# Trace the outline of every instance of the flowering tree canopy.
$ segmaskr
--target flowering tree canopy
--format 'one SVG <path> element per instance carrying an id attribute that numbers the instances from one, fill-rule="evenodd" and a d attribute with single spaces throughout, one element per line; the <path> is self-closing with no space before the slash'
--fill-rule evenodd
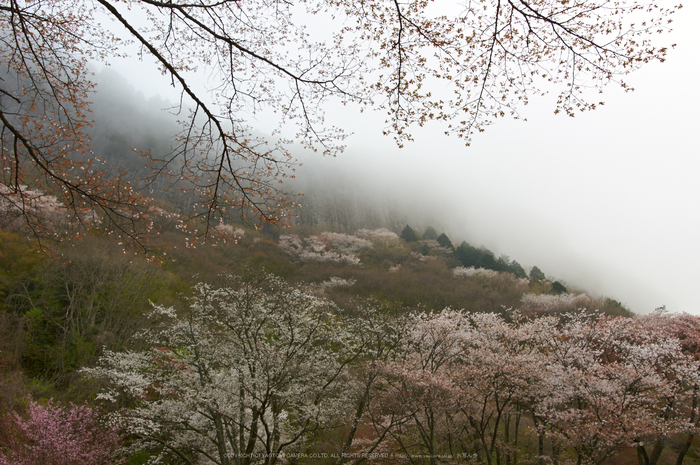
<path id="1" fill-rule="evenodd" d="M 77 406 L 73 405 L 69 408 L 62 408 L 50 400 L 46 407 L 31 400 L 26 417 L 15 414 L 6 414 L 0 436 L 0 465 L 66 465 L 87 464 L 104 465 L 123 463 L 115 454 L 120 444 L 121 437 L 116 431 L 102 424 L 97 410 L 86 406 Z"/>
<path id="2" fill-rule="evenodd" d="M 603 318 L 587 311 L 525 319 L 516 312 L 510 315 L 511 323 L 500 315 L 471 313 L 446 309 L 439 313 L 412 315 L 402 349 L 402 356 L 382 364 L 386 380 L 375 393 L 380 399 L 367 421 L 375 424 L 378 430 L 392 427 L 382 450 L 412 456 L 426 456 L 434 464 L 439 457 L 461 458 L 471 457 L 484 464 L 518 461 L 518 457 L 542 463 L 599 464 L 622 449 L 637 448 L 640 465 L 657 463 L 668 436 L 686 433 L 690 442 L 697 429 L 697 392 L 700 375 L 696 357 L 682 346 L 697 343 L 697 318 L 689 315 L 633 318 Z M 538 449 L 526 451 L 517 445 L 526 420 L 529 425 L 525 430 L 537 437 Z M 679 454 L 678 463 L 682 462 L 687 449 Z"/>
<path id="3" fill-rule="evenodd" d="M 153 324 L 139 334 L 139 350 L 105 353 L 97 367 L 83 370 L 91 376 L 109 381 L 100 398 L 121 403 L 114 419 L 134 438 L 133 448 L 152 452 L 151 464 L 163 460 L 186 463 L 247 464 L 272 464 L 297 458 L 326 446 L 337 465 L 389 454 L 399 463 L 522 463 L 600 464 L 626 449 L 638 455 L 640 465 L 664 463 L 672 453 L 681 464 L 699 430 L 698 395 L 700 384 L 700 317 L 658 314 L 635 318 L 607 317 L 586 308 L 567 312 L 576 296 L 555 302 L 562 311 L 507 310 L 500 314 L 471 312 L 447 308 L 439 312 L 396 313 L 374 301 L 348 301 L 344 310 L 323 299 L 266 274 L 230 278 L 223 288 L 199 284 L 185 309 L 153 307 Z M 524 306 L 552 302 L 529 299 Z"/>
<path id="4" fill-rule="evenodd" d="M 589 100 L 585 90 L 615 82 L 626 87 L 619 78 L 647 62 L 664 59 L 667 48 L 655 45 L 653 38 L 667 28 L 673 9 L 651 0 L 529 0 L 477 0 L 460 5 L 422 0 L 377 1 L 317 0 L 299 3 L 277 1 L 41 0 L 32 2 L 0 1 L 0 122 L 2 209 L 23 215 L 35 232 L 41 233 L 42 219 L 33 214 L 36 192 L 54 196 L 80 221 L 82 211 L 95 211 L 101 218 L 101 227 L 142 243 L 154 212 L 148 200 L 122 177 L 106 178 L 99 154 L 91 153 L 86 131 L 90 125 L 89 94 L 93 89 L 87 61 L 102 61 L 137 50 L 152 57 L 182 95 L 180 110 L 191 110 L 170 156 L 152 161 L 154 177 L 170 180 L 166 185 L 191 190 L 200 197 L 186 217 L 205 221 L 197 235 L 212 234 L 220 216 L 234 208 L 252 212 L 270 222 L 284 220 L 288 204 L 279 184 L 293 161 L 288 149 L 293 141 L 330 154 L 342 149 L 343 131 L 325 123 L 323 109 L 330 98 L 386 111 L 385 133 L 395 137 L 399 145 L 411 139 L 410 127 L 434 120 L 445 122 L 445 131 L 466 139 L 500 116 L 518 117 L 520 106 L 549 86 L 559 87 L 557 110 L 567 113 L 595 108 L 600 102 Z M 276 123 L 285 137 L 265 141 L 253 136 L 247 121 L 256 113 Z M 199 88 L 193 72 L 210 77 L 209 89 Z M 317 27 L 324 22 L 332 25 L 327 30 Z M 109 28 L 101 24 L 108 18 L 113 22 Z"/>
<path id="5" fill-rule="evenodd" d="M 199 463 L 199 456 L 219 465 L 257 463 L 274 464 L 287 452 L 298 452 L 312 432 L 344 424 L 346 408 L 342 388 L 346 384 L 347 366 L 357 355 L 357 346 L 345 333 L 329 302 L 286 286 L 280 279 L 267 275 L 249 279 L 232 278 L 231 286 L 217 289 L 199 284 L 187 310 L 179 314 L 172 308 L 154 307 L 153 316 L 162 320 L 155 330 L 143 332 L 142 338 L 154 345 L 150 350 L 105 353 L 100 367 L 85 370 L 93 376 L 112 381 L 113 389 L 102 394 L 102 398 L 115 399 L 121 395 L 138 401 L 138 408 L 123 411 L 117 416 L 128 432 L 138 437 L 137 447 L 147 448 L 189 463 Z"/>

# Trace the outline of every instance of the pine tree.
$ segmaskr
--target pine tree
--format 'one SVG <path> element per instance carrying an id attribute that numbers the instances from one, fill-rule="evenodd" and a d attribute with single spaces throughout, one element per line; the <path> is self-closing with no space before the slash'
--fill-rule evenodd
<path id="1" fill-rule="evenodd" d="M 530 278 L 532 279 L 541 280 L 545 280 L 546 278 L 545 274 L 536 266 L 533 266 L 530 272 Z"/>
<path id="2" fill-rule="evenodd" d="M 405 240 L 407 242 L 415 242 L 419 239 L 418 238 L 414 230 L 408 225 L 406 225 L 401 234 L 401 238 Z"/>
<path id="3" fill-rule="evenodd" d="M 448 237 L 447 238 L 446 234 L 442 233 L 437 237 L 437 241 L 440 245 L 441 246 L 449 249 L 450 250 L 454 251 L 454 247 L 452 243 Z"/>
<path id="4" fill-rule="evenodd" d="M 438 235 L 435 229 L 431 226 L 428 226 L 423 234 L 423 239 L 428 240 L 437 240 L 438 236 Z"/>

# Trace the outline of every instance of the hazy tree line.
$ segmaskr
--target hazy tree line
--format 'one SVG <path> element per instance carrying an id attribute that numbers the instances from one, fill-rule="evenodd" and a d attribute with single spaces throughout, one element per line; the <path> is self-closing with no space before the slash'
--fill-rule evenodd
<path id="1" fill-rule="evenodd" d="M 456 249 L 446 233 L 439 234 L 432 226 L 427 227 L 422 236 L 417 233 L 407 224 L 402 231 L 401 238 L 410 243 L 422 241 L 434 241 L 448 253 L 452 253 L 457 261 L 463 266 L 469 268 L 481 268 L 496 271 L 511 273 L 519 278 L 528 278 L 539 280 L 545 280 L 546 276 L 537 266 L 533 266 L 528 274 L 518 262 L 510 259 L 506 254 L 496 258 L 494 253 L 484 246 L 477 248 L 464 241 Z M 556 293 L 564 293 L 568 290 L 559 282 L 555 280 L 554 289 Z M 430 243 L 423 247 L 429 247 Z"/>

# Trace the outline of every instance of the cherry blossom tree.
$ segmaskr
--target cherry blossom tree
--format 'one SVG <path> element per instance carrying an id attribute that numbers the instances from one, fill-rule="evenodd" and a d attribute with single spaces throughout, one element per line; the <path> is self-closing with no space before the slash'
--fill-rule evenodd
<path id="1" fill-rule="evenodd" d="M 644 358 L 665 381 L 667 390 L 656 406 L 653 426 L 637 439 L 637 447 L 640 465 L 655 465 L 659 460 L 667 444 L 668 435 L 683 432 L 686 436 L 676 461 L 680 465 L 689 448 L 689 443 L 697 432 L 697 395 L 699 375 L 698 351 L 700 319 L 687 314 L 671 314 L 653 313 L 634 319 L 615 319 L 617 337 L 624 346 L 631 345 L 644 347 L 647 352 Z M 677 349 L 669 352 L 651 351 L 658 345 L 677 344 Z M 647 445 L 653 445 L 649 450 Z"/>
<path id="2" fill-rule="evenodd" d="M 385 368 L 390 376 L 388 381 L 392 387 L 389 391 L 389 398 L 385 400 L 398 413 L 404 414 L 405 418 L 391 434 L 403 453 L 407 455 L 418 454 L 426 454 L 431 464 L 435 464 L 444 446 L 443 442 L 449 427 L 446 416 L 448 412 L 457 410 L 459 405 L 458 387 L 451 376 L 453 367 L 461 358 L 464 353 L 461 326 L 468 324 L 461 312 L 446 309 L 437 314 L 413 314 L 404 356 L 396 361 L 386 363 Z"/>
<path id="3" fill-rule="evenodd" d="M 121 437 L 116 431 L 103 423 L 97 410 L 84 405 L 80 406 L 73 405 L 64 409 L 51 400 L 45 406 L 31 400 L 26 415 L 6 414 L 0 432 L 0 465 L 66 465 L 91 464 L 100 465 L 117 464 L 124 462 L 114 454 L 120 445 Z"/>
<path id="4" fill-rule="evenodd" d="M 339 233 L 326 232 L 303 239 L 296 235 L 281 235 L 279 241 L 279 247 L 294 258 L 302 262 L 326 262 L 350 265 L 357 265 L 361 262 L 356 252 L 364 248 L 369 248 L 374 245 L 371 241 L 351 235 Z"/>
<path id="5" fill-rule="evenodd" d="M 379 384 L 383 402 L 386 428 L 391 430 L 383 450 L 428 457 L 433 464 L 440 457 L 471 457 L 484 464 L 511 463 L 528 458 L 541 464 L 552 463 L 600 464 L 621 450 L 635 448 L 641 465 L 657 464 L 669 436 L 685 433 L 691 441 L 697 429 L 697 394 L 698 364 L 694 351 L 698 346 L 696 318 L 687 316 L 653 316 L 637 318 L 603 318 L 597 313 L 584 310 L 554 315 L 525 317 L 516 311 L 502 315 L 446 310 L 438 314 L 419 314 L 411 316 L 401 356 L 383 364 L 385 379 Z M 523 449 L 519 438 L 536 435 L 537 450 Z M 685 445 L 678 457 L 679 465 L 687 451 Z"/>
<path id="6" fill-rule="evenodd" d="M 501 315 L 471 313 L 447 309 L 437 314 L 415 314 L 411 318 L 402 356 L 383 365 L 387 379 L 384 383 L 384 406 L 396 417 L 403 415 L 402 421 L 396 421 L 390 436 L 404 455 L 427 456 L 432 464 L 446 458 L 456 460 L 460 457 L 473 456 L 483 463 L 496 464 L 499 453 L 510 460 L 510 430 L 514 428 L 517 436 L 513 440 L 517 446 L 518 419 L 515 411 L 516 401 L 528 389 L 537 373 L 536 366 L 537 350 L 533 344 L 527 345 L 528 335 L 518 325 L 507 323 Z"/>
<path id="7" fill-rule="evenodd" d="M 342 150 L 344 131 L 325 122 L 324 108 L 331 98 L 386 112 L 384 133 L 393 135 L 400 146 L 412 138 L 410 128 L 434 120 L 444 123 L 445 131 L 467 139 L 501 116 L 519 117 L 523 104 L 550 88 L 558 88 L 557 110 L 568 114 L 597 107 L 600 103 L 591 88 L 597 90 L 612 82 L 627 88 L 621 77 L 649 62 L 664 59 L 668 48 L 656 44 L 655 37 L 667 29 L 673 9 L 653 0 L 620 0 L 613 3 L 601 0 L 478 0 L 459 5 L 416 0 L 387 2 L 376 1 L 318 0 L 300 3 L 261 1 L 43 0 L 28 3 L 6 0 L 0 6 L 0 61 L 3 65 L 0 92 L 1 197 L 26 197 L 24 187 L 55 197 L 71 211 L 94 210 L 101 216 L 102 226 L 142 245 L 152 215 L 148 199 L 122 177 L 106 178 L 99 154 L 91 154 L 86 130 L 90 125 L 89 94 L 94 90 L 87 61 L 107 62 L 111 57 L 136 52 L 150 57 L 182 95 L 183 128 L 170 155 L 152 162 L 154 170 L 150 181 L 165 179 L 168 188 L 182 188 L 199 196 L 191 211 L 186 212 L 183 225 L 199 219 L 204 223 L 192 233 L 199 237 L 214 234 L 220 218 L 232 210 L 248 211 L 270 222 L 284 221 L 290 204 L 280 185 L 292 164 L 291 141 L 329 154 Z M 281 131 L 281 137 L 264 140 L 253 136 L 249 120 L 260 114 Z M 37 234 L 42 231 L 36 217 L 26 214 L 26 222 Z M 211 76 L 207 88 L 196 85 L 196 76 Z M 323 23 L 332 25 L 324 30 L 306 27 Z M 101 26 L 109 18 L 112 27 Z"/>
<path id="8" fill-rule="evenodd" d="M 624 318 L 599 318 L 596 314 L 580 313 L 564 315 L 563 319 L 551 317 L 534 320 L 548 322 L 549 330 L 535 332 L 535 338 L 547 363 L 541 386 L 547 394 L 534 397 L 529 405 L 534 421 L 540 423 L 540 434 L 551 439 L 554 458 L 568 449 L 573 451 L 577 463 L 600 463 L 622 448 L 637 447 L 641 464 L 655 463 L 663 449 L 664 439 L 670 434 L 683 432 L 687 425 L 687 420 L 681 419 L 675 410 L 685 403 L 697 372 L 691 357 L 684 353 L 677 339 L 656 331 L 639 320 Z M 644 445 L 648 441 L 656 444 L 650 458 Z"/>
<path id="9" fill-rule="evenodd" d="M 387 389 L 389 385 L 385 377 L 387 373 L 384 365 L 405 354 L 405 342 L 409 327 L 407 319 L 392 314 L 376 302 L 371 301 L 358 304 L 350 310 L 352 317 L 347 320 L 348 328 L 361 350 L 357 363 L 353 364 L 351 374 L 345 387 L 346 394 L 351 401 L 352 415 L 347 434 L 339 449 L 336 465 L 340 465 L 353 457 L 356 464 L 371 454 L 385 453 L 387 443 L 385 439 L 393 433 L 394 428 L 405 420 L 404 412 L 386 410 Z M 370 433 L 358 436 L 358 431 L 364 424 L 370 428 Z"/>
<path id="10" fill-rule="evenodd" d="M 174 456 L 186 463 L 195 463 L 205 459 L 220 465 L 257 463 L 274 464 L 287 453 L 299 453 L 312 433 L 347 424 L 348 401 L 341 388 L 347 384 L 348 366 L 358 355 L 359 347 L 347 334 L 329 302 L 285 285 L 283 281 L 270 275 L 231 279 L 230 287 L 216 288 L 202 284 L 198 285 L 187 309 L 177 312 L 174 308 L 154 307 L 153 316 L 161 321 L 152 330 L 144 331 L 142 338 L 153 346 L 143 351 L 106 352 L 99 367 L 85 370 L 92 376 L 110 381 L 113 387 L 100 396 L 105 399 L 130 398 L 137 401 L 138 407 L 120 411 L 117 417 L 127 431 L 138 438 L 135 446 L 157 451 L 163 456 Z"/>
<path id="11" fill-rule="evenodd" d="M 521 412 L 520 407 L 530 393 L 540 388 L 542 374 L 541 355 L 533 340 L 529 325 L 515 322 L 507 323 L 503 315 L 489 314 L 469 314 L 468 343 L 464 360 L 456 372 L 456 377 L 462 389 L 462 396 L 460 400 L 460 411 L 463 415 L 462 428 L 464 437 L 475 437 L 476 453 L 483 456 L 483 462 L 489 464 L 500 462 L 501 454 L 508 460 L 515 457 L 517 449 L 517 435 Z M 510 432 L 514 425 L 515 437 L 511 438 Z"/>

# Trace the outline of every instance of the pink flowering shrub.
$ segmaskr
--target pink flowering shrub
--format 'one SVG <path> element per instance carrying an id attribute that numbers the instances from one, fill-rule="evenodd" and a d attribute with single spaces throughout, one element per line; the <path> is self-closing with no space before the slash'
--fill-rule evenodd
<path id="1" fill-rule="evenodd" d="M 120 444 L 120 435 L 112 428 L 103 425 L 96 410 L 85 405 L 81 406 L 72 405 L 68 408 L 62 408 L 51 401 L 45 406 L 32 401 L 26 415 L 10 414 L 5 415 L 0 433 L 0 465 L 89 465 L 116 464 L 124 462 L 114 456 Z"/>

